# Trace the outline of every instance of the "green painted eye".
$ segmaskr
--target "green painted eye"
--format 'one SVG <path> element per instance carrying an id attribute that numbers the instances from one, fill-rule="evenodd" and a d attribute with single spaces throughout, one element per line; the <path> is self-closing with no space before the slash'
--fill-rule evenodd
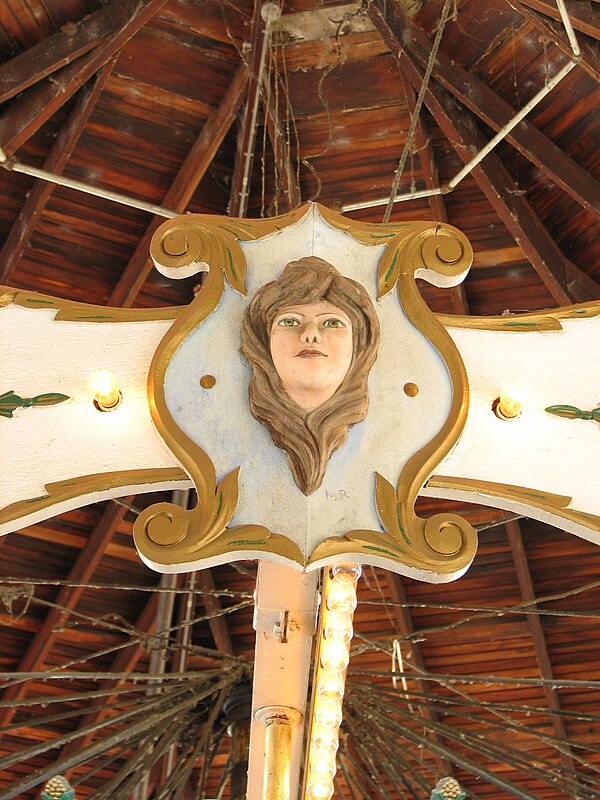
<path id="1" fill-rule="evenodd" d="M 278 326 L 287 327 L 294 327 L 299 325 L 299 321 L 295 318 L 285 317 L 280 319 L 277 323 Z"/>
<path id="2" fill-rule="evenodd" d="M 345 323 L 342 320 L 334 318 L 329 318 L 323 322 L 323 327 L 337 328 L 341 328 L 346 327 Z"/>

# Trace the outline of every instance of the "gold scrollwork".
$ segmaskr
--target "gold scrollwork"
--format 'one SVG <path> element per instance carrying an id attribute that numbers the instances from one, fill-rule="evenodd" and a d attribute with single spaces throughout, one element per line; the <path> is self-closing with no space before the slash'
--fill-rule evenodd
<path id="1" fill-rule="evenodd" d="M 384 533 L 364 530 L 351 531 L 342 539 L 329 539 L 321 543 L 311 555 L 310 562 L 333 558 L 337 555 L 354 553 L 359 558 L 375 554 L 385 555 L 397 563 L 455 578 L 468 567 L 476 552 L 477 536 L 472 526 L 460 516 L 450 513 L 437 515 L 425 521 L 414 513 L 414 505 L 419 491 L 440 462 L 455 445 L 465 425 L 468 406 L 468 382 L 464 365 L 456 347 L 446 331 L 427 307 L 416 286 L 415 275 L 420 272 L 437 273 L 447 285 L 458 282 L 472 262 L 472 250 L 465 236 L 449 226 L 418 223 L 391 236 L 388 247 L 380 263 L 380 293 L 385 294 L 397 284 L 400 302 L 411 322 L 436 348 L 446 364 L 452 381 L 453 391 L 451 407 L 446 421 L 436 436 L 409 460 L 401 474 L 396 489 L 381 475 L 376 476 L 376 502 Z"/>
<path id="2" fill-rule="evenodd" d="M 400 300 L 413 324 L 432 342 L 446 363 L 453 383 L 453 400 L 448 419 L 436 437 L 407 463 L 396 488 L 378 475 L 376 497 L 384 531 L 350 531 L 345 537 L 325 540 L 307 560 L 290 540 L 256 525 L 228 529 L 237 501 L 237 469 L 217 486 L 214 467 L 208 455 L 182 432 L 168 411 L 164 395 L 164 381 L 169 362 L 184 338 L 214 310 L 224 289 L 224 278 L 240 293 L 245 293 L 245 261 L 239 242 L 256 239 L 298 222 L 311 208 L 306 205 L 282 217 L 253 221 L 194 214 L 164 222 L 154 235 L 151 250 L 154 261 L 167 275 L 187 275 L 208 267 L 208 276 L 198 296 L 172 327 L 155 354 L 149 377 L 150 407 L 157 429 L 198 490 L 198 507 L 185 512 L 170 504 L 151 505 L 138 519 L 134 528 L 135 541 L 143 557 L 153 564 L 176 565 L 189 564 L 203 559 L 232 557 L 235 552 L 268 552 L 305 567 L 353 547 L 358 557 L 384 553 L 393 565 L 406 565 L 450 579 L 465 570 L 475 554 L 476 538 L 473 528 L 458 515 L 437 515 L 425 521 L 414 515 L 414 502 L 425 480 L 458 439 L 465 422 L 468 394 L 466 375 L 459 354 L 448 334 L 427 308 L 416 287 L 415 272 L 444 286 L 457 284 L 470 265 L 473 253 L 465 236 L 451 226 L 424 222 L 381 225 L 355 222 L 317 204 L 318 212 L 327 223 L 367 245 L 387 245 L 379 265 L 379 297 L 398 287 Z"/>

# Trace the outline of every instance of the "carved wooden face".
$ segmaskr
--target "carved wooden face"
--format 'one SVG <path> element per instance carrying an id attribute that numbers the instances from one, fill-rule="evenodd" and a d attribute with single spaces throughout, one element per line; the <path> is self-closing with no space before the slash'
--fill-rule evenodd
<path id="1" fill-rule="evenodd" d="M 306 412 L 310 412 L 332 397 L 343 381 L 351 364 L 353 355 L 353 339 L 352 322 L 346 313 L 328 301 L 323 300 L 316 303 L 284 306 L 277 315 L 270 330 L 270 351 L 274 366 L 288 395 Z"/>

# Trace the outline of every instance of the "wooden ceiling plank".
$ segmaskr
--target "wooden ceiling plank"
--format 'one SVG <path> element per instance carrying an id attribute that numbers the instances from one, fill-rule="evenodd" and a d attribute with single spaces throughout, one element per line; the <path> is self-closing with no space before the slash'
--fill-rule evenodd
<path id="1" fill-rule="evenodd" d="M 248 69 L 243 63 L 236 72 L 219 106 L 211 113 L 162 202 L 162 206 L 183 212 L 205 174 L 236 116 L 243 101 L 248 83 Z M 153 267 L 149 252 L 152 235 L 164 219 L 160 217 L 154 217 L 137 246 L 135 251 L 108 300 L 108 305 L 115 306 L 131 307 Z"/>
<path id="2" fill-rule="evenodd" d="M 594 10 L 593 3 L 588 4 L 583 2 L 573 2 L 573 0 L 565 0 L 565 5 L 573 28 L 597 40 L 600 40 L 600 10 Z M 556 4 L 545 0 L 519 0 L 522 4 L 560 22 L 561 20 L 560 12 Z"/>
<path id="3" fill-rule="evenodd" d="M 440 186 L 440 180 L 434 153 L 423 117 L 419 116 L 415 131 L 415 139 L 418 151 L 421 167 L 426 188 L 435 188 Z M 469 315 L 469 307 L 464 282 L 458 286 L 449 290 L 450 297 L 454 314 Z M 445 202 L 442 195 L 431 195 L 428 200 L 435 221 L 448 222 L 448 216 Z M 404 89 L 411 116 L 415 114 L 417 98 L 414 88 L 406 76 L 402 74 Z"/>
<path id="4" fill-rule="evenodd" d="M 242 49 L 242 54 L 245 58 L 250 79 L 248 85 L 246 101 L 241 117 L 241 123 L 238 135 L 237 149 L 233 172 L 228 211 L 228 216 L 239 217 L 244 217 L 249 193 L 255 137 L 255 124 L 253 124 L 253 111 L 259 91 L 257 78 L 259 69 L 263 39 L 263 23 L 261 15 L 261 4 L 255 2 L 252 21 L 249 52 Z M 244 174 L 248 157 L 250 161 L 248 176 L 248 185 L 244 186 Z"/>
<path id="5" fill-rule="evenodd" d="M 134 3 L 125 3 L 121 0 L 115 0 L 78 22 L 70 22 L 54 34 L 0 66 L 0 104 L 90 51 L 108 36 L 113 34 L 127 19 L 128 4 L 130 14 Z"/>
<path id="6" fill-rule="evenodd" d="M 87 84 L 81 89 L 75 106 L 66 124 L 62 127 L 43 166 L 46 171 L 61 174 L 72 153 L 106 83 L 114 65 L 114 60 L 98 73 L 95 79 Z M 55 184 L 40 180 L 36 180 L 0 250 L 0 283 L 9 283 L 12 274 L 55 188 Z"/>
<path id="7" fill-rule="evenodd" d="M 585 208 L 596 216 L 600 216 L 600 184 L 591 174 L 572 159 L 529 121 L 524 119 L 506 135 L 505 139 Z M 472 73 L 468 73 L 443 53 L 438 51 L 432 74 L 435 80 L 495 131 L 499 130 L 515 116 L 515 110 L 489 87 Z M 427 36 L 408 15 L 398 11 L 395 18 L 402 20 L 404 35 L 402 41 L 406 49 L 422 67 L 426 67 L 432 51 L 432 44 Z"/>
<path id="8" fill-rule="evenodd" d="M 55 641 L 60 637 L 60 630 L 65 624 L 69 616 L 69 611 L 74 609 L 84 590 L 83 587 L 63 586 L 59 591 L 54 602 L 56 607 L 49 609 L 41 628 L 30 643 L 18 667 L 16 672 L 34 672 L 42 666 Z M 102 557 L 108 543 L 112 538 L 127 511 L 124 507 L 109 503 L 100 521 L 86 541 L 67 577 L 68 583 L 84 583 L 89 580 Z M 1 696 L 4 701 L 21 699 L 27 694 L 29 683 L 24 681 L 6 688 Z M 11 721 L 18 708 L 14 706 L 0 709 L 0 730 Z"/>
<path id="9" fill-rule="evenodd" d="M 532 23 L 541 34 L 543 38 L 553 43 L 564 53 L 572 59 L 573 51 L 563 24 L 541 14 L 529 8 L 518 0 L 508 0 L 511 6 L 521 13 L 525 19 Z M 578 60 L 579 66 L 595 80 L 600 83 L 600 46 L 598 42 L 579 37 L 578 42 L 581 52 Z"/>
<path id="10" fill-rule="evenodd" d="M 207 593 L 201 596 L 207 615 L 211 615 L 208 621 L 215 642 L 218 650 L 229 655 L 235 655 L 233 646 L 227 623 L 222 611 L 223 611 L 221 602 L 218 596 Z M 212 571 L 209 567 L 208 569 L 197 571 L 197 585 L 199 590 L 206 589 L 204 590 L 215 591 L 216 587 Z"/>
<path id="11" fill-rule="evenodd" d="M 144 646 L 138 641 L 119 651 L 113 661 L 109 671 L 121 674 L 134 671 L 138 662 L 146 653 Z M 155 633 L 157 621 L 158 593 L 152 593 L 135 623 L 135 630 L 145 634 Z M 79 720 L 78 729 L 97 724 L 105 718 L 108 712 L 107 706 L 116 700 L 117 694 L 103 697 L 96 701 L 87 714 Z M 82 749 L 88 745 L 94 737 L 94 733 L 90 732 L 80 739 L 74 740 L 63 746 L 58 757 L 57 762 L 72 755 L 76 751 Z M 97 690 L 102 691 L 114 688 L 118 688 L 125 683 L 125 679 L 106 679 L 98 683 Z"/>
<path id="12" fill-rule="evenodd" d="M 420 648 L 417 642 L 411 639 L 415 629 L 408 605 L 407 596 L 401 576 L 388 571 L 387 576 L 391 600 L 395 604 L 392 611 L 396 619 L 399 631 L 406 640 L 405 644 L 409 649 L 405 656 L 416 668 L 414 680 L 420 693 L 426 698 L 430 690 L 429 682 L 419 677 L 419 673 L 424 673 L 428 671 Z M 435 754 L 435 758 L 442 775 L 452 775 L 452 766 L 448 760 L 439 754 Z M 431 722 L 436 723 L 440 721 L 436 710 L 425 703 L 421 708 L 424 717 Z M 443 744 L 440 737 L 435 731 L 431 731 L 430 735 L 433 742 Z"/>
<path id="13" fill-rule="evenodd" d="M 533 611 L 537 609 L 535 592 L 519 523 L 515 520 L 509 522 L 505 525 L 519 584 L 521 596 L 529 611 Z M 541 677 L 546 681 L 554 680 L 553 670 L 542 625 L 538 616 L 532 613 L 527 615 L 527 623 L 533 640 Z M 561 705 L 557 692 L 547 684 L 543 687 L 549 709 L 554 712 L 551 719 L 555 734 L 558 738 L 568 742 L 569 738 L 563 718 L 560 714 L 561 710 Z M 563 744 L 564 752 L 560 753 L 561 764 L 570 772 L 576 773 L 575 765 L 570 746 Z"/>
<path id="14" fill-rule="evenodd" d="M 40 128 L 58 109 L 62 107 L 87 80 L 110 60 L 157 12 L 167 0 L 127 0 L 127 10 L 133 10 L 120 29 L 91 52 L 67 66 L 57 71 L 53 76 L 26 90 L 9 108 L 0 120 L 0 146 L 8 155 L 12 154 Z"/>
<path id="15" fill-rule="evenodd" d="M 574 299 L 584 301 L 591 298 L 573 298 L 567 288 L 567 283 L 573 274 L 583 273 L 566 259 L 497 156 L 492 150 L 485 160 L 472 170 L 471 174 L 515 240 L 522 248 L 534 268 L 558 305 L 570 305 Z M 441 86 L 430 81 L 426 93 L 425 102 L 440 127 L 464 163 L 469 163 L 475 154 L 483 148 L 486 142 L 472 120 L 456 108 L 454 98 Z M 380 0 L 376 0 L 367 7 L 369 15 L 396 59 L 401 71 L 405 73 L 415 88 L 421 87 L 424 72 L 414 61 L 403 44 L 403 34 L 399 19 L 395 15 L 399 7 L 385 4 Z M 385 16 L 379 8 L 378 4 L 387 5 Z"/>

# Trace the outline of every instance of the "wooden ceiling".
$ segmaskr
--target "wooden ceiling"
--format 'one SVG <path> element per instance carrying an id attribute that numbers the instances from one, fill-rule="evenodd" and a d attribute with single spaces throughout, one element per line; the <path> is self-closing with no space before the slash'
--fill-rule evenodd
<path id="1" fill-rule="evenodd" d="M 30 166 L 172 211 L 253 216 L 274 215 L 313 198 L 337 210 L 368 202 L 374 205 L 346 213 L 359 220 L 382 221 L 397 172 L 397 196 L 443 186 L 443 194 L 393 203 L 390 219 L 445 219 L 470 236 L 475 263 L 461 291 L 422 288 L 429 305 L 437 312 L 496 315 L 600 298 L 600 86 L 600 3 L 579 0 L 565 2 L 579 50 L 576 57 L 554 0 L 375 0 L 361 4 L 286 0 L 267 47 L 263 80 L 256 82 L 265 24 L 251 0 L 5 0 L 0 6 L 0 146 L 4 154 L 0 199 L 0 283 L 87 302 L 146 307 L 189 303 L 194 279 L 170 282 L 150 267 L 149 240 L 162 216 L 23 174 Z M 131 522 L 155 495 L 96 504 L 29 527 L 0 540 L 0 672 L 0 799 L 37 797 L 47 777 L 67 772 L 80 798 L 154 800 L 240 797 L 237 778 L 245 743 L 243 704 L 220 706 L 252 674 L 252 601 L 256 564 L 235 564 L 163 582 L 140 562 L 131 543 Z M 461 505 L 460 510 L 481 530 L 479 552 L 468 574 L 452 585 L 431 586 L 369 568 L 362 577 L 335 796 L 346 800 L 426 798 L 440 776 L 453 774 L 473 798 L 555 800 L 600 798 L 600 591 L 598 546 L 531 520 L 507 520 L 506 512 Z M 451 192 L 446 186 L 503 125 L 573 58 L 576 66 Z M 391 675 L 395 639 L 402 655 L 405 680 Z M 160 693 L 147 676 L 188 672 L 186 680 L 165 679 Z M 252 151 L 248 198 L 243 194 L 244 152 Z M 423 509 L 444 508 L 442 501 L 422 500 Z M 171 627 L 169 641 L 152 634 Z"/>

